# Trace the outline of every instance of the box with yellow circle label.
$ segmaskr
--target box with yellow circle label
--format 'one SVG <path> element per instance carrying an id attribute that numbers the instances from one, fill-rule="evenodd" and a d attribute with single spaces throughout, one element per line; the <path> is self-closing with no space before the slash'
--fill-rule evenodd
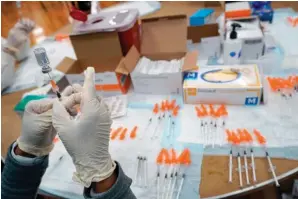
<path id="1" fill-rule="evenodd" d="M 262 85 L 259 70 L 257 65 L 211 65 L 209 66 L 201 67 L 196 71 L 190 71 L 184 74 L 184 81 L 183 85 L 184 97 L 184 102 L 187 104 L 222 104 L 245 105 L 258 105 L 260 102 L 262 89 Z"/>

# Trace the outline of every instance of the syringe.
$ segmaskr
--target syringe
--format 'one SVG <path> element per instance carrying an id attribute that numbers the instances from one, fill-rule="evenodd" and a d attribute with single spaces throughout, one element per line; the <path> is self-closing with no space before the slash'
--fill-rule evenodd
<path id="1" fill-rule="evenodd" d="M 47 55 L 45 48 L 41 47 L 40 48 L 36 48 L 34 51 L 35 56 L 38 64 L 39 65 L 42 67 L 42 73 L 44 74 L 48 74 L 52 88 L 53 92 L 54 92 L 60 100 L 61 97 L 61 93 L 60 95 L 59 89 L 56 83 L 52 78 L 50 74 L 50 73 L 52 70 L 52 68 L 50 66 L 50 62 Z"/>

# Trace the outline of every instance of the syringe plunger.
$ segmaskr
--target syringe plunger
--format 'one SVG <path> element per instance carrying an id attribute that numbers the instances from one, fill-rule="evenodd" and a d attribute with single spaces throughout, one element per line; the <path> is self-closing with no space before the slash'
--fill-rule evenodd
<path id="1" fill-rule="evenodd" d="M 38 63 L 42 68 L 42 72 L 44 73 L 48 73 L 51 72 L 52 69 L 51 68 L 49 65 L 50 63 L 47 55 L 46 52 L 45 48 L 41 47 L 40 48 L 36 48 L 34 51 L 35 56 Z"/>

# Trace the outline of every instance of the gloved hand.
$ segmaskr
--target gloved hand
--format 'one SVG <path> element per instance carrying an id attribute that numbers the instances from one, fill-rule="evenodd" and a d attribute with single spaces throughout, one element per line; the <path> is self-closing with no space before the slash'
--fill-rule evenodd
<path id="1" fill-rule="evenodd" d="M 27 104 L 23 118 L 22 125 L 22 131 L 21 136 L 17 139 L 18 147 L 23 151 L 30 154 L 37 156 L 41 156 L 48 155 L 52 149 L 54 145 L 53 144 L 53 140 L 56 135 L 56 131 L 52 125 L 52 110 L 54 99 L 43 99 L 41 100 L 32 101 Z M 80 92 L 82 89 L 81 85 L 76 84 L 67 87 L 62 93 L 62 99 L 66 100 L 71 94 Z"/>
<path id="2" fill-rule="evenodd" d="M 74 94 L 61 102 L 55 101 L 53 107 L 53 125 L 57 131 L 66 149 L 70 155 L 76 168 L 76 172 L 74 174 L 73 179 L 87 187 L 91 186 L 91 182 L 99 182 L 106 179 L 112 175 L 116 166 L 109 153 L 109 145 L 110 129 L 112 122 L 110 114 L 107 110 L 107 107 L 101 98 L 97 97 L 94 85 L 95 72 L 93 67 L 88 67 L 86 71 L 84 84 L 82 93 Z M 71 109 L 76 103 L 80 103 L 81 116 L 77 119 L 72 119 L 67 110 Z"/>
<path id="3" fill-rule="evenodd" d="M 62 94 L 62 98 L 63 96 L 66 97 L 73 95 L 71 94 L 82 92 L 83 88 L 80 84 L 73 84 L 68 86 L 63 90 Z"/>
<path id="4" fill-rule="evenodd" d="M 21 19 L 21 20 L 17 22 L 13 28 L 9 31 L 9 34 L 7 40 L 7 45 L 8 47 L 12 47 L 16 49 L 18 49 L 29 37 L 30 32 L 35 28 L 35 24 L 32 20 L 28 19 Z"/>
<path id="5" fill-rule="evenodd" d="M 51 150 L 52 150 L 53 146 L 53 140 L 56 134 L 56 132 L 52 125 L 52 110 L 54 99 L 43 99 L 29 102 L 26 107 L 25 110 L 22 123 L 22 129 L 21 136 L 17 140 L 18 147 L 23 151 L 36 156 L 41 156 L 48 155 Z"/>
<path id="6" fill-rule="evenodd" d="M 10 86 L 14 81 L 15 67 L 15 60 L 14 56 L 13 56 L 9 53 L 8 53 L 3 50 L 1 50 L 1 91 L 6 88 Z"/>

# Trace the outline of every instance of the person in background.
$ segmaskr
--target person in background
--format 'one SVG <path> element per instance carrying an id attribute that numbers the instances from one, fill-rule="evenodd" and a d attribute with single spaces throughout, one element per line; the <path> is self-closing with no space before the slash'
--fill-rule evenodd
<path id="1" fill-rule="evenodd" d="M 130 187 L 132 180 L 124 174 L 119 163 L 112 160 L 108 150 L 109 146 L 110 129 L 112 122 L 108 109 L 101 97 L 97 96 L 95 91 L 94 80 L 95 71 L 93 67 L 88 67 L 86 71 L 84 84 L 83 88 L 79 86 L 67 87 L 62 94 L 62 100 L 52 99 L 46 99 L 29 102 L 26 107 L 22 122 L 22 131 L 20 137 L 9 147 L 1 180 L 1 195 L 3 199 L 32 199 L 36 197 L 39 185 L 48 165 L 49 154 L 53 147 L 53 140 L 57 133 L 74 163 L 76 170 L 73 176 L 74 180 L 82 184 L 85 188 L 83 194 L 85 198 L 108 199 L 136 199 L 135 195 L 131 191 Z M 72 119 L 72 113 L 76 104 L 80 104 L 81 114 L 77 119 Z"/>
<path id="2" fill-rule="evenodd" d="M 15 66 L 15 62 L 23 60 L 28 57 L 30 48 L 30 42 L 29 35 L 34 28 L 35 28 L 35 24 L 32 20 L 28 19 L 20 19 L 15 25 L 9 32 L 7 40 L 1 37 L 1 91 L 10 86 L 14 82 Z"/>

